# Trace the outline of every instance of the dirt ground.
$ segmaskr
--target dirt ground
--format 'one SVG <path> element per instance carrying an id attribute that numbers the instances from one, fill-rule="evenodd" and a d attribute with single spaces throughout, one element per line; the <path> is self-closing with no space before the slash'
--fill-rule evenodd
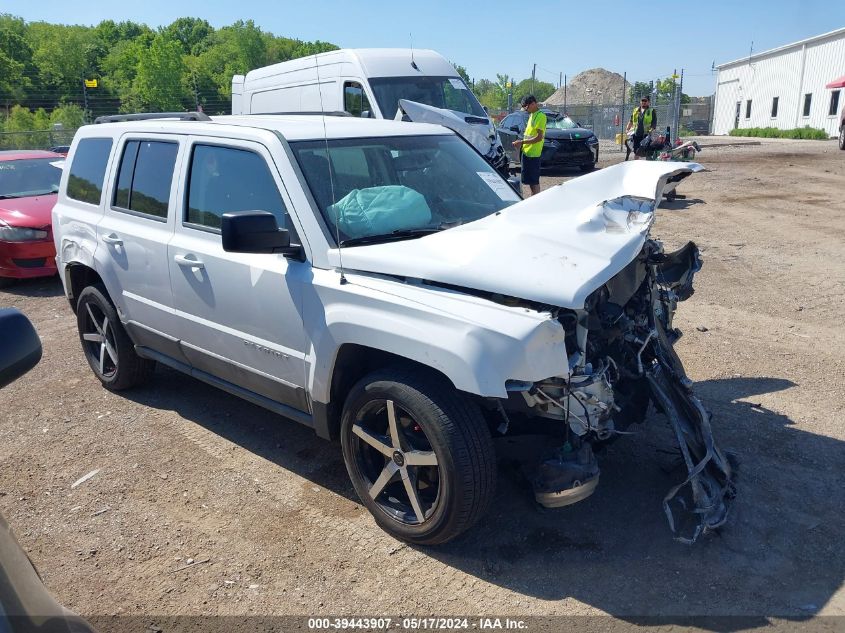
<path id="1" fill-rule="evenodd" d="M 630 622 L 643 615 L 845 615 L 845 486 L 845 427 L 845 329 L 841 326 L 845 304 L 845 156 L 832 141 L 780 141 L 742 147 L 705 148 L 698 158 L 708 171 L 690 177 L 678 189 L 688 197 L 660 208 L 655 233 L 672 249 L 691 239 L 700 245 L 705 263 L 692 298 L 680 306 L 676 324 L 686 333 L 677 346 L 700 395 L 713 412 L 717 440 L 740 460 L 739 491 L 727 527 L 690 547 L 672 541 L 660 502 L 681 473 L 670 470 L 673 441 L 663 417 L 652 413 L 638 435 L 621 439 L 603 455 L 601 484 L 594 496 L 570 508 L 539 512 L 520 477 L 502 466 L 494 506 L 481 524 L 447 547 L 406 547 L 380 531 L 353 495 L 338 446 L 318 440 L 309 430 L 168 369 L 159 368 L 150 386 L 116 395 L 101 388 L 81 355 L 74 318 L 56 279 L 28 282 L 0 291 L 0 307 L 17 306 L 33 320 L 44 342 L 44 360 L 28 375 L 0 392 L 0 507 L 57 600 L 84 616 L 119 614 L 478 615 L 613 615 Z M 552 186 L 576 174 L 543 175 L 543 187 Z M 96 468 L 100 472 L 73 490 L 70 484 Z M 602 167 L 621 158 L 614 153 L 602 158 Z"/>

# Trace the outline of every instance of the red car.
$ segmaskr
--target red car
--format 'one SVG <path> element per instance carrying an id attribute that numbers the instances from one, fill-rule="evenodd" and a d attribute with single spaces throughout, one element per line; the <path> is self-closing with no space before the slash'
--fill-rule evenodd
<path id="1" fill-rule="evenodd" d="M 56 201 L 62 170 L 54 164 L 65 159 L 58 153 L 36 150 L 0 151 L 0 287 L 16 279 L 56 275 L 55 253 L 51 225 L 51 211 Z"/>

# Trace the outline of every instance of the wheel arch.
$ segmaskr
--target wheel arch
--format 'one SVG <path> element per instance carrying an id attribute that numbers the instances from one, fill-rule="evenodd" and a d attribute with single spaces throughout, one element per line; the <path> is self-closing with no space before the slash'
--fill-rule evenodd
<path id="1" fill-rule="evenodd" d="M 68 300 L 75 314 L 79 295 L 86 287 L 99 284 L 104 286 L 104 282 L 98 272 L 91 267 L 85 264 L 77 262 L 72 262 L 65 267 L 64 274 L 65 287 Z"/>
<path id="2" fill-rule="evenodd" d="M 315 430 L 320 437 L 334 441 L 339 438 L 340 420 L 344 403 L 351 388 L 363 377 L 377 370 L 394 366 L 411 367 L 436 377 L 457 390 L 453 382 L 445 373 L 416 360 L 377 348 L 355 343 L 345 343 L 339 347 L 329 376 L 328 395 L 328 403 L 313 402 L 315 425 Z"/>

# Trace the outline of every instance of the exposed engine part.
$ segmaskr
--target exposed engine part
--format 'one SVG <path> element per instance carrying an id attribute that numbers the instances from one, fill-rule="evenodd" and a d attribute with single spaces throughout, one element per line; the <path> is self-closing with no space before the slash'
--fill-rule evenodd
<path id="1" fill-rule="evenodd" d="M 521 394 L 535 415 L 563 421 L 576 436 L 572 439 L 585 445 L 611 439 L 633 423 L 644 421 L 649 399 L 669 418 L 687 471 L 686 479 L 668 492 L 662 505 L 676 540 L 691 544 L 700 536 L 724 524 L 728 514 L 728 503 L 736 495 L 730 466 L 715 442 L 710 423 L 711 415 L 692 392 L 692 385 L 673 346 L 682 334 L 672 326 L 677 304 L 693 295 L 692 279 L 701 266 L 699 251 L 692 241 L 674 253 L 664 253 L 661 242 L 647 240 L 638 258 L 605 285 L 590 294 L 582 311 L 561 311 L 557 316 L 567 334 L 570 376 L 542 380 Z M 557 495 L 566 501 L 559 503 L 554 495 L 543 498 L 560 506 L 591 494 L 592 490 Z"/>
<path id="2" fill-rule="evenodd" d="M 600 472 L 598 464 L 589 443 L 584 442 L 577 449 L 567 442 L 550 457 L 544 460 L 540 465 L 536 476 L 532 482 L 536 501 L 546 507 L 552 508 L 570 505 L 589 497 L 597 488 Z"/>
<path id="3" fill-rule="evenodd" d="M 571 430 L 580 437 L 593 431 L 598 439 L 606 439 L 614 430 L 612 416 L 614 409 L 614 394 L 608 376 L 615 364 L 612 360 L 602 364 L 594 372 L 591 364 L 587 364 L 579 374 L 573 375 L 568 379 L 553 378 L 535 384 L 533 389 L 522 394 L 527 404 L 533 407 L 538 414 L 544 417 L 567 421 Z"/>

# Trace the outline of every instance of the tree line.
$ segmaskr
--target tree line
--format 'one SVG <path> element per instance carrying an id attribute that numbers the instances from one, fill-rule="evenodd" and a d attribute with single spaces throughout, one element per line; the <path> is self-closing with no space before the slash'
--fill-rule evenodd
<path id="1" fill-rule="evenodd" d="M 72 104 L 103 114 L 119 112 L 194 110 L 199 107 L 210 113 L 229 112 L 232 76 L 269 64 L 336 49 L 335 44 L 319 41 L 310 42 L 278 36 L 263 31 L 250 20 L 215 29 L 205 20 L 197 18 L 179 18 L 169 25 L 156 29 L 132 21 L 116 22 L 107 19 L 94 26 L 63 25 L 28 21 L 3 13 L 0 17 L 0 102 L 7 118 L 15 104 L 34 111 Z"/>
<path id="2" fill-rule="evenodd" d="M 302 41 L 265 32 L 249 20 L 214 29 L 205 19 L 184 17 L 156 30 L 138 22 L 104 20 L 95 26 L 66 25 L 27 21 L 9 14 L 0 15 L 0 131 L 44 130 L 59 122 L 66 129 L 73 129 L 93 116 L 123 112 L 202 110 L 212 115 L 231 112 L 231 77 L 267 65 L 339 48 L 325 41 Z M 529 78 L 520 80 L 501 73 L 494 79 L 472 80 L 465 68 L 455 63 L 456 68 L 483 104 L 493 111 L 507 108 L 509 93 L 515 108 L 523 96 L 532 93 L 542 102 L 557 88 L 551 83 Z"/>

